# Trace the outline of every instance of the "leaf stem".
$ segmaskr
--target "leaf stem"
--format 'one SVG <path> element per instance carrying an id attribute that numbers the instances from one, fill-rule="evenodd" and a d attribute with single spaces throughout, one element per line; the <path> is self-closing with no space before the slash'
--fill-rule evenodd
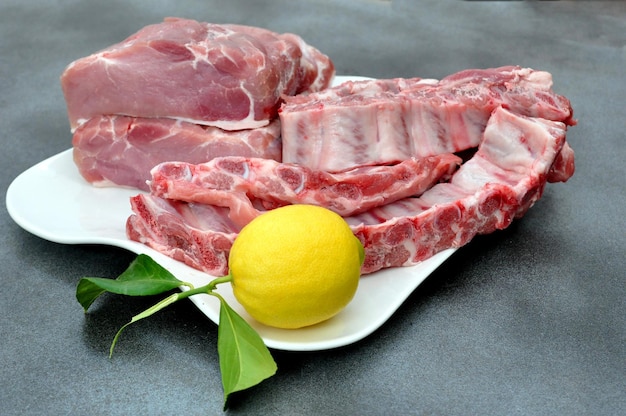
<path id="1" fill-rule="evenodd" d="M 182 292 L 178 294 L 178 299 L 176 300 L 184 299 L 197 294 L 207 294 L 211 295 L 216 288 L 217 285 L 223 283 L 231 282 L 232 278 L 230 274 L 225 276 L 219 277 L 213 280 L 206 285 L 199 287 L 190 289 Z"/>
<path id="2" fill-rule="evenodd" d="M 116 334 L 110 347 L 109 356 L 111 357 L 116 344 L 122 331 L 131 324 L 139 320 L 147 317 L 178 301 L 197 294 L 207 294 L 217 296 L 221 301 L 225 301 L 217 293 L 213 292 L 218 284 L 232 281 L 230 274 L 225 276 L 216 278 L 204 286 L 202 286 L 194 289 L 192 285 L 189 290 L 172 294 L 151 307 L 145 310 L 132 318 L 130 322 L 121 327 Z"/>
<path id="3" fill-rule="evenodd" d="M 228 275 L 216 278 L 207 285 L 211 287 L 211 291 L 215 289 L 217 285 L 223 283 L 232 282 L 232 277 L 229 273 Z"/>
<path id="4" fill-rule="evenodd" d="M 131 264 L 128 269 L 114 280 L 110 279 L 87 277 L 82 278 L 77 286 L 76 297 L 86 312 L 95 299 L 103 293 L 108 292 L 132 296 L 141 296 L 161 294 L 178 287 L 182 290 L 172 294 L 135 316 L 117 331 L 109 349 L 109 357 L 111 357 L 122 332 L 130 325 L 151 315 L 180 300 L 199 294 L 206 294 L 216 297 L 220 303 L 220 310 L 218 328 L 218 352 L 224 392 L 224 410 L 226 410 L 228 397 L 234 392 L 246 389 L 257 384 L 276 373 L 277 366 L 262 338 L 237 312 L 230 307 L 222 296 L 215 291 L 218 284 L 233 282 L 231 274 L 215 278 L 207 284 L 196 288 L 190 283 L 181 281 L 147 255 L 139 255 Z"/>

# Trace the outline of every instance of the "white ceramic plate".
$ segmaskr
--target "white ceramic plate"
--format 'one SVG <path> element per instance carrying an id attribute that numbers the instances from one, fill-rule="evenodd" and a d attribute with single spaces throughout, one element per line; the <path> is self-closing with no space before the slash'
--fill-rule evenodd
<path id="1" fill-rule="evenodd" d="M 35 235 L 54 242 L 68 244 L 99 244 L 115 246 L 135 252 L 148 254 L 169 270 L 178 278 L 198 286 L 208 283 L 214 277 L 198 271 L 159 253 L 142 244 L 128 240 L 125 234 L 125 221 L 131 214 L 129 198 L 140 191 L 130 189 L 116 188 L 95 188 L 83 180 L 73 162 L 71 149 L 41 162 L 19 175 L 7 189 L 6 203 L 9 214 L 18 225 Z M 448 249 L 415 266 L 387 269 L 362 277 L 355 298 L 340 314 L 325 322 L 308 328 L 293 330 L 283 330 L 262 325 L 253 320 L 235 300 L 229 285 L 225 284 L 218 286 L 218 291 L 238 313 L 242 315 L 259 333 L 268 347 L 281 350 L 302 351 L 324 350 L 344 346 L 360 340 L 369 335 L 385 323 L 413 291 L 423 281 L 453 253 L 455 249 Z M 219 316 L 219 303 L 216 298 L 206 295 L 197 295 L 190 298 L 208 318 L 217 324 Z M 337 82 L 341 81 L 343 77 L 338 77 Z"/>

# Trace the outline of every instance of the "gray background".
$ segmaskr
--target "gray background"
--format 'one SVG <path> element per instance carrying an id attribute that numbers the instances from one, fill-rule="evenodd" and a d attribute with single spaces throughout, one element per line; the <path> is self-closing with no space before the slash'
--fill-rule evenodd
<path id="1" fill-rule="evenodd" d="M 189 17 L 218 23 L 233 22 L 298 33 L 333 59 L 338 73 L 376 77 L 442 77 L 462 69 L 516 64 L 552 72 L 556 91 L 570 98 L 580 125 L 571 128 L 567 138 L 576 152 L 577 174 L 566 184 L 549 184 L 543 197 L 524 218 L 504 231 L 478 238 L 459 251 L 418 288 L 385 326 L 361 342 L 336 350 L 306 353 L 274 352 L 279 374 L 256 387 L 233 397 L 229 414 L 358 415 L 406 414 L 425 415 L 617 415 L 626 411 L 625 205 L 625 134 L 626 2 L 583 2 L 339 1 L 69 1 L 4 0 L 0 6 L 0 124 L 2 135 L 0 186 L 2 193 L 19 173 L 40 161 L 70 147 L 71 139 L 58 79 L 67 63 L 118 41 L 165 16 Z M 73 297 L 80 276 L 117 276 L 134 256 L 119 249 L 96 246 L 68 246 L 48 242 L 27 233 L 12 222 L 3 204 L 0 213 L 1 238 L 0 343 L 0 415 L 220 414 L 222 394 L 216 349 L 217 328 L 188 302 L 182 302 L 128 329 L 111 361 L 107 355 L 112 335 L 130 317 L 155 301 L 105 296 L 87 316 Z"/>

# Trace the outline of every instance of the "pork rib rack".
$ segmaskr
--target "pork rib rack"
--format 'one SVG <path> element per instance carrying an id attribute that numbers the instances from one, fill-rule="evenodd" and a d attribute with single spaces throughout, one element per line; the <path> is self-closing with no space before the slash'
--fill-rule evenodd
<path id="1" fill-rule="evenodd" d="M 517 114 L 564 122 L 569 125 L 575 124 L 569 100 L 552 92 L 552 77 L 548 72 L 511 66 L 498 68 L 465 70 L 439 80 L 418 78 L 402 79 L 368 80 L 349 82 L 319 92 L 286 98 L 279 112 L 282 125 L 283 162 L 297 163 L 310 168 L 337 172 L 357 166 L 372 164 L 397 163 L 408 156 L 421 157 L 466 150 L 477 147 L 493 110 L 501 106 Z"/>

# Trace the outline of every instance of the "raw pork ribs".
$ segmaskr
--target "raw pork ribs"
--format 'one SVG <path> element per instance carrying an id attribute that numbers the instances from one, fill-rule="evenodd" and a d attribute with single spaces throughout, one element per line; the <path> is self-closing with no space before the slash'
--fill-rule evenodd
<path id="1" fill-rule="evenodd" d="M 566 124 L 541 118 L 520 116 L 498 106 L 488 122 L 478 149 L 471 159 L 463 164 L 448 182 L 438 183 L 418 197 L 403 198 L 345 218 L 365 248 L 365 262 L 361 272 L 370 273 L 383 268 L 415 264 L 446 248 L 463 246 L 478 234 L 488 233 L 507 227 L 514 218 L 521 217 L 541 196 L 549 174 L 565 144 Z M 127 231 L 130 238 L 143 243 L 210 274 L 223 275 L 228 272 L 228 250 L 241 227 L 227 207 L 167 199 L 148 194 L 141 194 L 132 198 L 133 214 L 127 221 Z M 184 185 L 193 181 L 193 174 L 183 169 Z M 153 173 L 160 174 L 158 166 Z"/>
<path id="2" fill-rule="evenodd" d="M 335 172 L 351 168 L 356 165 L 395 163 L 410 155 L 420 157 L 475 148 L 480 142 L 485 127 L 493 111 L 501 106 L 517 114 L 573 123 L 572 112 L 569 101 L 551 91 L 552 79 L 548 72 L 510 66 L 493 69 L 460 71 L 439 81 L 428 79 L 404 79 L 368 80 L 349 82 L 320 92 L 286 98 L 279 112 L 282 125 L 283 161 Z"/>
<path id="3" fill-rule="evenodd" d="M 345 172 L 332 174 L 324 171 L 314 171 L 304 167 L 256 158 L 226 157 L 214 159 L 208 163 L 195 165 L 181 162 L 172 162 L 160 164 L 153 169 L 150 187 L 153 195 L 163 198 L 228 207 L 231 209 L 231 220 L 243 226 L 259 215 L 255 205 L 270 209 L 289 204 L 309 204 L 325 206 L 343 216 L 353 215 L 407 197 L 421 194 L 438 182 L 449 178 L 461 162 L 460 158 L 449 153 L 420 159 L 410 158 L 392 166 L 364 166 Z"/>

